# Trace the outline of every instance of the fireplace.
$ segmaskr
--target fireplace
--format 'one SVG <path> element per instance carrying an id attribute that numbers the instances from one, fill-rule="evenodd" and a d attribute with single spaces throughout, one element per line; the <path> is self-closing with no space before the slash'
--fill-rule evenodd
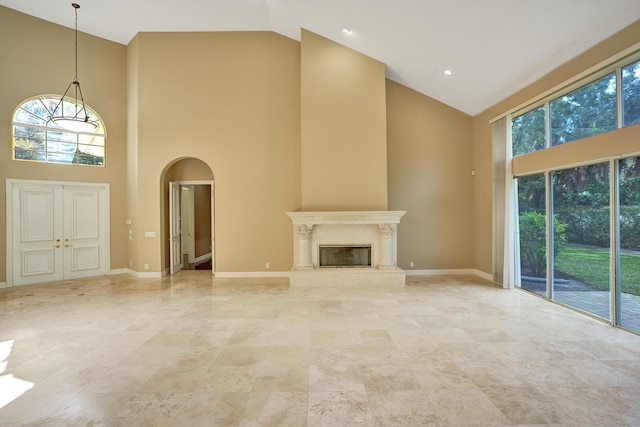
<path id="1" fill-rule="evenodd" d="M 332 245 L 319 245 L 319 251 L 318 256 L 320 268 L 364 268 L 371 267 L 371 245 L 350 245 L 346 246 Z"/>
<path id="2" fill-rule="evenodd" d="M 292 287 L 307 286 L 404 286 L 405 274 L 403 270 L 397 267 L 397 226 L 406 211 L 328 211 L 326 212 L 287 212 L 293 223 L 294 254 L 293 265 L 290 275 L 290 283 Z"/>

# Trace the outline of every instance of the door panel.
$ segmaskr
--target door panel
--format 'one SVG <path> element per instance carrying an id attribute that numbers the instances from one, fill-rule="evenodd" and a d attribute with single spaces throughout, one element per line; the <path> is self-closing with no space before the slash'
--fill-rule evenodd
<path id="1" fill-rule="evenodd" d="M 183 268 L 182 246 L 180 216 L 181 209 L 180 202 L 180 184 L 173 182 L 169 182 L 169 210 L 170 240 L 170 274 L 174 274 Z"/>
<path id="2" fill-rule="evenodd" d="M 65 239 L 64 244 L 65 250 L 64 277 L 70 279 L 102 275 L 106 274 L 105 266 L 101 259 L 101 248 L 103 241 L 100 218 L 101 205 L 105 202 L 104 190 L 98 187 L 93 188 L 85 186 L 64 186 L 64 195 Z"/>
<path id="3" fill-rule="evenodd" d="M 60 280 L 62 279 L 62 262 L 63 258 L 61 240 L 63 233 L 63 227 L 61 211 L 61 202 L 62 186 L 51 186 L 47 188 L 40 188 L 29 184 L 14 186 L 13 197 L 13 248 L 16 255 L 13 259 L 14 284 L 21 285 Z"/>
<path id="4" fill-rule="evenodd" d="M 70 270 L 75 273 L 81 270 L 85 271 L 93 269 L 100 269 L 100 253 L 99 246 L 72 247 L 70 249 L 71 254 L 70 258 L 71 262 Z"/>
<path id="5" fill-rule="evenodd" d="M 36 250 L 29 250 L 21 251 L 21 275 L 24 277 L 29 276 L 54 274 L 56 273 L 55 264 L 55 257 L 54 248 L 50 249 Z"/>

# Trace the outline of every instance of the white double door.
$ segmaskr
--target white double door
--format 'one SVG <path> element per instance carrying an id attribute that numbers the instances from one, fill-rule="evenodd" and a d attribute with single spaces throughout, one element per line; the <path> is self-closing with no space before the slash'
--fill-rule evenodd
<path id="1" fill-rule="evenodd" d="M 12 267 L 13 285 L 23 285 L 104 275 L 108 272 L 109 250 L 108 184 L 80 184 L 28 183 L 23 180 L 12 183 Z"/>

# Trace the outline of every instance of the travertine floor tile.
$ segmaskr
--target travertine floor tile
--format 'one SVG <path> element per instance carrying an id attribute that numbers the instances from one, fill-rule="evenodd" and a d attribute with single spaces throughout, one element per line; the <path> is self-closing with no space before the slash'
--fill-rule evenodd
<path id="1" fill-rule="evenodd" d="M 204 271 L 186 271 L 159 279 L 139 279 L 123 275 L 0 289 L 0 425 L 5 426 L 246 426 L 456 426 L 640 426 L 640 337 L 517 290 L 505 291 L 472 276 L 408 277 L 405 289 L 357 288 L 327 288 L 289 289 L 287 279 L 216 279 Z"/>

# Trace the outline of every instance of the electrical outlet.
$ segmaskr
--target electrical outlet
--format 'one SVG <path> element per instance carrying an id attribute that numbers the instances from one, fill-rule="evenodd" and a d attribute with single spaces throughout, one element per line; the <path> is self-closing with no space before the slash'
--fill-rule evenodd
<path id="1" fill-rule="evenodd" d="M 149 269 L 149 264 L 144 264 L 144 269 L 147 270 Z"/>
<path id="2" fill-rule="evenodd" d="M 412 261 L 410 261 L 409 266 L 411 268 L 415 267 L 414 266 L 414 262 Z"/>
<path id="3" fill-rule="evenodd" d="M 270 267 L 270 263 L 266 263 L 265 266 L 266 269 L 269 269 Z"/>

